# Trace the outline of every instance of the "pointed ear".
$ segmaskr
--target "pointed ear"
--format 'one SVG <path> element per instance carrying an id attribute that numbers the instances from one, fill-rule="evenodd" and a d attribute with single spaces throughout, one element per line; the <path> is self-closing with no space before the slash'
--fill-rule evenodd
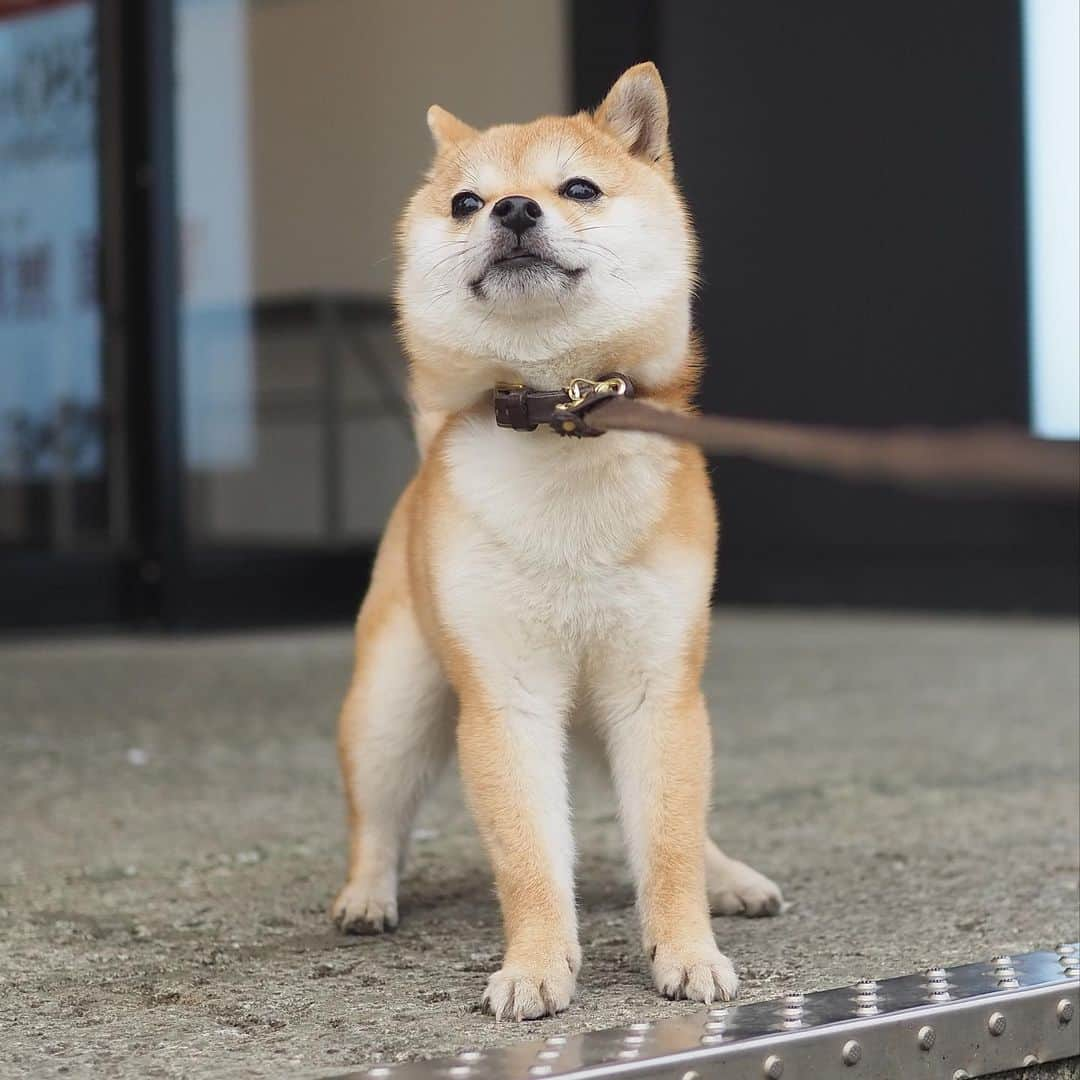
<path id="1" fill-rule="evenodd" d="M 448 145 L 459 143 L 475 135 L 476 130 L 438 105 L 432 105 L 427 112 L 427 123 L 437 148 L 441 149 Z"/>
<path id="2" fill-rule="evenodd" d="M 594 115 L 596 122 L 618 140 L 632 155 L 640 157 L 650 163 L 656 163 L 669 152 L 667 95 L 658 70 L 653 62 L 645 62 L 630 68 L 620 76 Z"/>

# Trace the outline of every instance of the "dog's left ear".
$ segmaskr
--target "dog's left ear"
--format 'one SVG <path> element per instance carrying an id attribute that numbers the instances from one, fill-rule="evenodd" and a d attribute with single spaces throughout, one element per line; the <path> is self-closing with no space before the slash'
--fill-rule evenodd
<path id="1" fill-rule="evenodd" d="M 620 76 L 594 115 L 596 122 L 618 140 L 633 155 L 652 163 L 660 162 L 669 152 L 667 95 L 659 72 L 654 63 L 646 62 L 630 68 Z"/>

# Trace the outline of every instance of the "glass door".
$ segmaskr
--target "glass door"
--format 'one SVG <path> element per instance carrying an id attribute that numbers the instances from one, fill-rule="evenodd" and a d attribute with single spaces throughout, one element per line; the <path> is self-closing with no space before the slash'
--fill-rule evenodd
<path id="1" fill-rule="evenodd" d="M 380 531 L 414 464 L 415 451 L 404 393 L 405 367 L 394 335 L 390 306 L 391 228 L 405 193 L 379 182 L 365 138 L 372 126 L 356 110 L 368 93 L 365 70 L 354 51 L 369 39 L 367 6 L 308 0 L 271 5 L 243 0 L 172 0 L 172 48 L 175 70 L 176 215 L 180 266 L 177 302 L 181 491 L 189 577 L 184 618 L 197 623 L 347 614 L 355 608 Z M 423 111 L 416 109 L 414 140 L 426 151 Z"/>
<path id="2" fill-rule="evenodd" d="M 372 546 L 414 462 L 413 441 L 402 389 L 404 371 L 389 311 L 390 228 L 398 207 L 387 198 L 378 252 L 365 232 L 372 181 L 361 132 L 339 127 L 351 93 L 361 98 L 361 78 L 328 46 L 337 38 L 362 40 L 363 11 L 317 0 L 275 5 L 226 0 L 178 0 L 174 7 L 175 26 L 178 210 L 182 257 L 182 292 L 179 310 L 184 495 L 192 553 L 286 551 L 320 553 Z"/>
<path id="3" fill-rule="evenodd" d="M 110 371 L 102 286 L 102 169 L 100 112 L 99 5 L 85 0 L 22 0 L 0 4 L 0 626 L 116 621 L 130 608 L 124 568 L 132 565 L 122 380 L 123 371 Z"/>
<path id="4" fill-rule="evenodd" d="M 400 353 L 390 312 L 394 221 L 431 153 L 423 114 L 437 95 L 454 101 L 478 123 L 566 108 L 562 6 L 546 6 L 521 77 L 494 102 L 467 69 L 439 61 L 477 47 L 506 56 L 517 43 L 517 23 L 509 7 L 474 25 L 451 5 L 245 0 L 0 0 L 0 627 L 148 619 L 169 627 L 346 617 L 355 611 L 386 516 L 416 464 Z M 413 33 L 419 16 L 428 21 L 422 49 Z"/>
<path id="5" fill-rule="evenodd" d="M 4 552 L 98 552 L 114 547 L 124 533 L 122 506 L 111 480 L 113 466 L 102 355 L 102 322 L 98 285 L 98 173 L 94 5 L 83 0 L 0 5 L 0 545 Z"/>

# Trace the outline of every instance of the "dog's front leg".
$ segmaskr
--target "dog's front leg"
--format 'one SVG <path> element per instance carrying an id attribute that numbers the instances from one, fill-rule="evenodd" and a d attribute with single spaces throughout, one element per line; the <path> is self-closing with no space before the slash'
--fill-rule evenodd
<path id="1" fill-rule="evenodd" d="M 699 653 L 691 648 L 656 663 L 660 650 L 635 649 L 632 637 L 607 650 L 591 674 L 592 693 L 608 748 L 623 828 L 636 884 L 643 939 L 657 989 L 669 997 L 709 1002 L 732 999 L 739 984 L 731 963 L 716 947 L 708 909 L 705 866 L 706 817 L 710 785 L 711 735 L 703 697 L 697 687 L 697 663 L 688 664 L 685 653 Z"/>
<path id="2" fill-rule="evenodd" d="M 482 1004 L 497 1018 L 531 1019 L 558 1013 L 570 1004 L 580 960 L 573 890 L 573 849 L 564 755 L 566 694 L 564 678 L 545 679 L 534 656 L 529 686 L 518 676 L 497 679 L 495 687 L 472 682 L 462 687 L 458 739 L 461 771 L 469 802 L 491 859 L 504 923 L 506 949 L 502 968 L 490 977 Z"/>

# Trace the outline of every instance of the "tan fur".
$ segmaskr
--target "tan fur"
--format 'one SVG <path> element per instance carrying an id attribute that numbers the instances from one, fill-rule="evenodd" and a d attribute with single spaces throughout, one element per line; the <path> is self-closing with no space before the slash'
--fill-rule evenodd
<path id="1" fill-rule="evenodd" d="M 497 1016 L 524 1018 L 558 1012 L 570 1002 L 579 963 L 564 752 L 570 716 L 588 716 L 606 744 L 637 884 L 643 935 L 658 989 L 708 1002 L 735 993 L 735 974 L 713 941 L 707 896 L 723 912 L 770 913 L 780 907 L 780 893 L 770 881 L 720 852 L 704 833 L 710 786 L 710 730 L 700 683 L 706 648 L 717 522 L 704 462 L 698 450 L 627 432 L 579 442 L 542 430 L 526 434 L 495 429 L 490 410 L 490 386 L 503 378 L 546 389 L 615 369 L 631 374 L 640 393 L 673 409 L 690 410 L 701 353 L 688 323 L 696 247 L 667 146 L 667 96 L 652 64 L 627 71 L 596 113 L 478 131 L 436 106 L 427 115 L 437 152 L 426 181 L 410 202 L 400 228 L 402 267 L 396 294 L 423 458 L 388 525 L 357 625 L 355 673 L 341 716 L 338 744 L 351 821 L 349 878 L 333 909 L 342 929 L 372 933 L 395 926 L 397 874 L 416 803 L 456 741 L 467 797 L 492 861 L 506 938 L 504 964 L 488 983 L 483 1002 Z M 498 262 L 510 241 L 489 208 L 506 194 L 529 196 L 544 210 L 541 223 L 516 244 L 536 245 L 537 270 L 503 270 Z M 586 177 L 603 192 L 593 201 L 571 201 L 561 187 L 571 177 Z M 485 207 L 461 220 L 450 215 L 451 198 L 461 190 L 473 190 Z"/>

